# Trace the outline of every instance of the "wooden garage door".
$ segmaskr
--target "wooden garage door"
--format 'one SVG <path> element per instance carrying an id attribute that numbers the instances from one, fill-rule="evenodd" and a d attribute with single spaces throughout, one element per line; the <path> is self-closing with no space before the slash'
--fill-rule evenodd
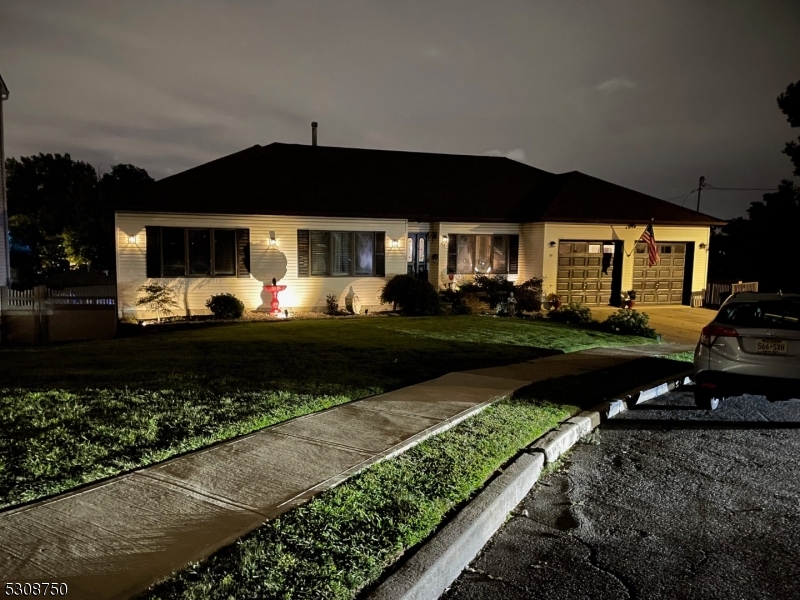
<path id="1" fill-rule="evenodd" d="M 614 243 L 595 241 L 561 241 L 559 247 L 557 281 L 557 294 L 562 303 L 577 302 L 588 305 L 607 305 L 611 297 Z"/>
<path id="2" fill-rule="evenodd" d="M 647 248 L 645 244 L 641 243 L 636 246 L 634 257 L 633 286 L 637 293 L 637 303 L 681 304 L 683 299 L 683 287 L 686 258 L 686 244 L 658 244 L 659 248 L 660 260 L 658 265 L 648 268 L 647 263 Z"/>

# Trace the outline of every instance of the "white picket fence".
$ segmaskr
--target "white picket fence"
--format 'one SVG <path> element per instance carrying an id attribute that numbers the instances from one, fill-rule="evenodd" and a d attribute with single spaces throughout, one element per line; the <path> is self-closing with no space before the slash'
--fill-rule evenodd
<path id="1" fill-rule="evenodd" d="M 0 341 L 8 342 L 29 343 L 94 339 L 113 337 L 116 331 L 116 287 L 109 285 L 71 288 L 55 290 L 40 286 L 27 290 L 15 290 L 0 286 Z"/>

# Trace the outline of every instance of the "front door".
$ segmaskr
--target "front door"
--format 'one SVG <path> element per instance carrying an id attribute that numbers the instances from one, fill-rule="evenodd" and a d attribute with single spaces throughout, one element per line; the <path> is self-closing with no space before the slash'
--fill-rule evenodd
<path id="1" fill-rule="evenodd" d="M 428 233 L 409 233 L 408 236 L 406 249 L 407 255 L 407 273 L 422 279 L 428 280 Z"/>

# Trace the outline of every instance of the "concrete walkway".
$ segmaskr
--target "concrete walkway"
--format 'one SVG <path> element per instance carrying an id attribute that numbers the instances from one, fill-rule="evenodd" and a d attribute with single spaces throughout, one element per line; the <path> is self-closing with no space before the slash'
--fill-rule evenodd
<path id="1" fill-rule="evenodd" d="M 562 376 L 583 374 L 672 349 L 658 345 L 626 349 L 598 349 L 549 357 L 515 365 L 448 374 L 437 379 L 295 419 L 252 434 L 40 502 L 0 513 L 0 582 L 66 582 L 70 597 L 88 600 L 129 598 L 189 563 L 200 560 L 270 520 L 375 463 L 402 452 L 426 438 L 444 430 L 529 383 Z"/>

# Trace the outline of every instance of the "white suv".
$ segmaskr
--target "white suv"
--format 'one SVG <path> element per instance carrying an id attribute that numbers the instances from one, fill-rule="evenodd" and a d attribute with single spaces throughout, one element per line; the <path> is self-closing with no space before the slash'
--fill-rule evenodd
<path id="1" fill-rule="evenodd" d="M 724 302 L 714 320 L 703 329 L 694 357 L 695 401 L 699 408 L 710 410 L 716 409 L 723 398 L 748 393 L 767 396 L 771 401 L 800 397 L 800 294 L 774 294 L 742 292 L 731 296 Z"/>

